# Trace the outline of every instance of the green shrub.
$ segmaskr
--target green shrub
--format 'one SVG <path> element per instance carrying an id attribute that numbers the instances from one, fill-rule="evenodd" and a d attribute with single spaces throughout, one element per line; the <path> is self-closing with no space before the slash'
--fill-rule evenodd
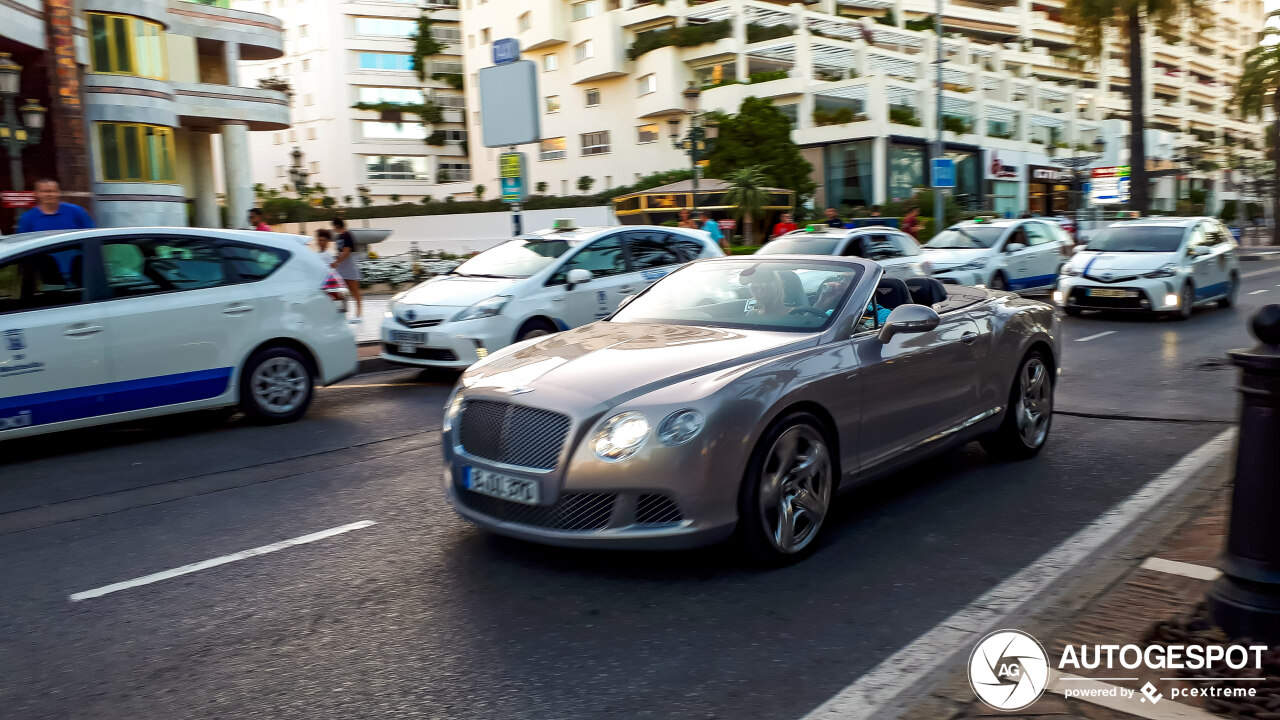
<path id="1" fill-rule="evenodd" d="M 920 127 L 921 122 L 914 109 L 909 107 L 899 106 L 891 106 L 889 112 L 890 123 Z"/>
<path id="2" fill-rule="evenodd" d="M 782 79 L 789 77 L 789 71 L 785 70 L 780 70 L 776 71 L 769 71 L 753 73 L 749 76 L 749 84 L 759 83 Z"/>
<path id="3" fill-rule="evenodd" d="M 794 26 L 785 24 L 766 26 L 752 23 L 747 25 L 747 42 L 752 43 L 792 36 L 795 32 L 796 28 Z"/>
<path id="4" fill-rule="evenodd" d="M 692 47 L 714 42 L 732 36 L 732 20 L 682 26 L 639 34 L 627 52 L 629 59 L 634 60 L 650 51 L 669 46 L 684 47 Z"/>
<path id="5" fill-rule="evenodd" d="M 948 115 L 944 115 L 943 120 L 943 129 L 959 134 L 971 133 L 973 129 L 972 123 L 966 121 L 962 118 Z"/>

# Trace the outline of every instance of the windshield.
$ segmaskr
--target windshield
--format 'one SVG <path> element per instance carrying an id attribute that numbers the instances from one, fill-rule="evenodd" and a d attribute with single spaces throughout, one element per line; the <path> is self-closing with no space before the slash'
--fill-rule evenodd
<path id="1" fill-rule="evenodd" d="M 967 226 L 950 228 L 940 233 L 927 243 L 924 247 L 938 249 L 984 249 L 993 247 L 1007 229 L 1003 227 L 988 226 L 984 227 Z"/>
<path id="2" fill-rule="evenodd" d="M 820 255 L 832 255 L 841 238 L 836 238 L 821 236 L 784 236 L 766 244 L 755 255 L 799 254 Z"/>
<path id="3" fill-rule="evenodd" d="M 1108 252 L 1145 252 L 1168 253 L 1177 251 L 1182 241 L 1184 231 L 1183 227 L 1134 225 L 1132 226 L 1112 226 L 1101 231 L 1090 240 L 1086 247 L 1087 251 Z"/>
<path id="4" fill-rule="evenodd" d="M 565 239 L 518 239 L 507 242 L 485 251 L 468 260 L 454 270 L 452 274 L 467 276 L 514 278 L 527 278 L 545 268 L 571 248 Z"/>
<path id="5" fill-rule="evenodd" d="M 692 264 L 664 278 L 615 314 L 611 322 L 653 322 L 778 331 L 811 332 L 825 328 L 837 314 L 862 275 L 862 267 L 818 260 L 802 261 L 744 259 L 740 261 L 718 261 Z"/>

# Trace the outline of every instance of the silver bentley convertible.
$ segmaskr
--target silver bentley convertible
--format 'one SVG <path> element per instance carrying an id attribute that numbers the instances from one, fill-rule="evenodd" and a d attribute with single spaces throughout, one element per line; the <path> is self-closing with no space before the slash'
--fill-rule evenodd
<path id="1" fill-rule="evenodd" d="M 790 562 L 813 550 L 836 492 L 976 439 L 994 456 L 1026 459 L 1041 450 L 1049 435 L 1059 351 L 1058 321 L 1051 306 L 1004 292 L 885 277 L 877 264 L 856 258 L 776 255 L 694 261 L 656 283 L 600 322 L 501 349 L 463 374 L 444 409 L 445 493 L 460 516 L 493 532 L 542 543 L 587 547 L 678 548 L 718 542 L 736 534 L 746 548 L 767 562 Z"/>

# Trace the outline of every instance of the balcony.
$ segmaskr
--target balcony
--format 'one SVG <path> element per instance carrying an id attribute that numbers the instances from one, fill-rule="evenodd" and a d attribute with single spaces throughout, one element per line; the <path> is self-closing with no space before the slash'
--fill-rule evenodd
<path id="1" fill-rule="evenodd" d="M 208 125 L 212 120 L 215 125 L 227 120 L 247 122 L 250 130 L 281 130 L 290 127 L 290 110 L 287 96 L 280 91 L 199 83 L 171 82 L 177 115 L 184 126 L 198 127 Z"/>
<path id="2" fill-rule="evenodd" d="M 234 42 L 239 46 L 240 59 L 246 61 L 267 60 L 283 56 L 283 26 L 278 18 L 266 14 L 229 9 L 217 4 L 200 4 L 188 2 L 177 2 L 168 7 L 166 21 L 168 34 L 191 36 L 205 41 Z"/>

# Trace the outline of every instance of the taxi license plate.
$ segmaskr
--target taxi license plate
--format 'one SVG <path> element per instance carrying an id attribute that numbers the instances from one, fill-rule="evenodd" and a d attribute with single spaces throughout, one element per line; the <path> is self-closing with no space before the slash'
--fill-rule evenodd
<path id="1" fill-rule="evenodd" d="M 1137 296 L 1137 291 L 1130 290 L 1097 288 L 1091 288 L 1087 290 L 1088 296 L 1093 297 L 1116 298 L 1129 298 Z"/>
<path id="2" fill-rule="evenodd" d="M 473 467 L 465 467 L 463 475 L 463 486 L 473 492 L 514 502 L 532 505 L 539 503 L 540 487 L 536 481 L 508 476 Z"/>

